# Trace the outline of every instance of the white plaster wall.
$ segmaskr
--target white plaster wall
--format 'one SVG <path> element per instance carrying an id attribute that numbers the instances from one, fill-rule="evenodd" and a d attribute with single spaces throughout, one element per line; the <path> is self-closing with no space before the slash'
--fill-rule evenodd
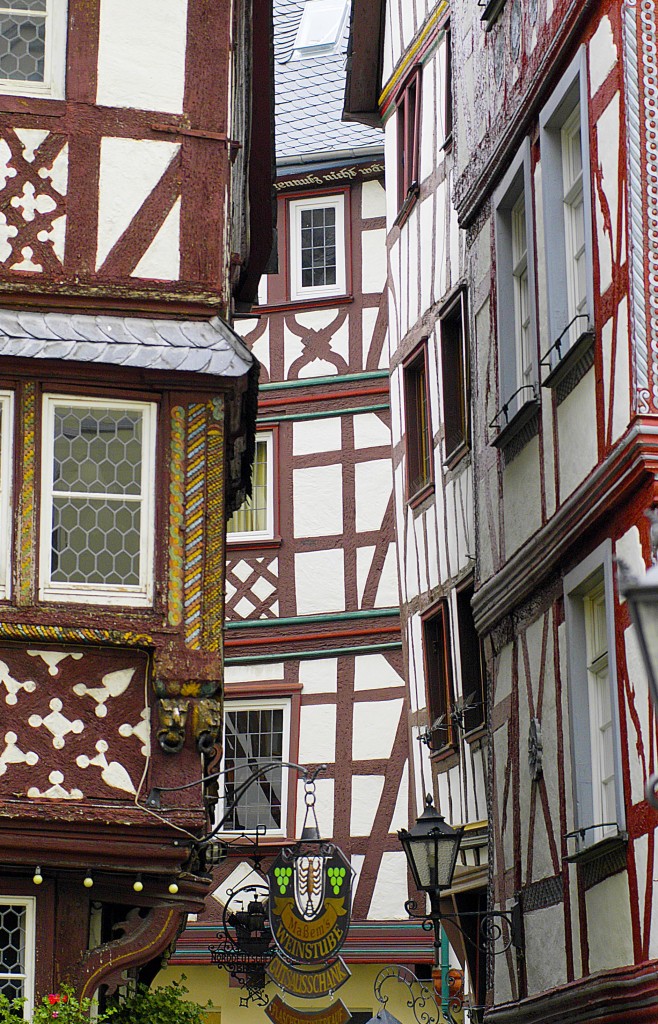
<path id="1" fill-rule="evenodd" d="M 624 871 L 603 881 L 586 892 L 585 899 L 588 929 L 589 957 L 590 973 L 634 963 L 628 873 Z"/>
<path id="2" fill-rule="evenodd" d="M 391 435 L 389 427 L 379 417 L 376 413 L 366 413 L 353 417 L 354 440 L 355 448 L 360 449 L 378 447 L 385 447 L 390 450 L 391 440 Z"/>
<path id="3" fill-rule="evenodd" d="M 362 368 L 365 369 L 368 363 L 368 357 L 371 347 L 378 315 L 378 307 L 367 307 L 362 310 L 361 320 L 362 340 Z M 388 354 L 386 344 L 383 344 L 379 368 L 385 368 L 388 364 Z"/>
<path id="4" fill-rule="evenodd" d="M 528 985 L 528 995 L 555 988 L 560 979 L 566 979 L 566 960 L 563 903 L 551 907 L 524 914 L 524 921 L 526 965 Z"/>
<path id="5" fill-rule="evenodd" d="M 332 763 L 335 759 L 336 704 L 325 704 L 323 705 L 302 705 L 300 709 L 299 748 L 299 760 L 300 764 L 316 763 Z"/>
<path id="6" fill-rule="evenodd" d="M 384 787 L 385 777 L 381 775 L 352 775 L 352 781 L 351 806 L 350 811 L 350 836 L 369 836 L 372 830 Z"/>
<path id="7" fill-rule="evenodd" d="M 101 0 L 98 69 L 97 102 L 101 105 L 177 113 L 183 113 L 184 84 L 187 25 L 187 0 Z"/>
<path id="8" fill-rule="evenodd" d="M 403 702 L 401 698 L 382 701 L 356 701 L 353 708 L 353 732 L 352 755 L 354 760 L 367 760 L 388 759 L 391 754 Z"/>
<path id="9" fill-rule="evenodd" d="M 96 268 L 100 267 L 114 245 L 121 237 L 146 199 L 150 194 L 179 150 L 181 144 L 169 142 L 105 137 L 101 142 L 99 189 L 98 236 Z M 173 261 L 179 256 L 177 251 L 170 256 Z"/>
<path id="10" fill-rule="evenodd" d="M 382 186 L 381 182 L 377 180 L 363 182 L 361 189 L 361 201 L 362 207 L 361 214 L 363 219 L 376 218 L 384 217 L 386 214 L 386 197 L 385 190 Z"/>
<path id="11" fill-rule="evenodd" d="M 316 799 L 315 810 L 321 836 L 332 837 L 334 830 L 334 779 L 326 778 L 317 778 L 316 783 Z M 305 806 L 303 782 L 298 779 L 297 790 L 297 799 L 296 803 L 297 809 L 296 836 L 301 835 L 306 808 Z"/>
<path id="12" fill-rule="evenodd" d="M 314 454 L 318 452 L 341 451 L 341 417 L 331 417 L 318 420 L 301 420 L 293 423 L 293 455 L 299 455 Z"/>
<path id="13" fill-rule="evenodd" d="M 405 683 L 404 679 L 394 669 L 383 654 L 370 654 L 355 657 L 355 666 L 354 687 L 355 691 L 386 688 L 391 687 L 403 687 Z"/>
<path id="14" fill-rule="evenodd" d="M 626 296 L 619 304 L 617 322 L 611 317 L 602 328 L 602 344 L 604 387 L 604 404 L 606 425 L 612 418 L 611 429 L 611 439 L 612 443 L 619 439 L 628 426 L 631 412 L 630 405 L 631 382 L 630 377 L 630 356 L 628 330 L 628 310 Z M 616 343 L 614 367 L 612 366 L 613 348 L 613 338 Z"/>
<path id="15" fill-rule="evenodd" d="M 617 252 L 617 217 L 619 197 L 618 153 L 620 129 L 620 96 L 617 92 L 600 117 L 596 126 L 601 189 L 607 201 L 608 211 L 603 211 L 599 190 L 595 189 L 596 226 L 600 275 L 600 290 L 602 295 L 612 282 L 612 268 Z"/>
<path id="16" fill-rule="evenodd" d="M 407 868 L 405 854 L 401 852 L 384 852 L 374 889 L 368 916 L 368 920 L 407 920 L 407 915 L 404 909 L 404 902 L 406 898 L 406 890 Z"/>
<path id="17" fill-rule="evenodd" d="M 294 537 L 317 537 L 343 534 L 342 468 L 339 464 L 334 466 L 313 467 L 293 470 L 293 499 Z"/>
<path id="18" fill-rule="evenodd" d="M 250 681 L 267 682 L 283 680 L 284 676 L 284 663 L 256 664 L 250 665 L 226 665 L 224 672 L 225 683 L 241 683 Z"/>
<path id="19" fill-rule="evenodd" d="M 362 290 L 364 294 L 373 293 L 381 293 L 386 283 L 387 264 L 386 251 L 386 229 L 365 230 L 361 235 L 362 247 Z"/>
<path id="20" fill-rule="evenodd" d="M 618 54 L 613 35 L 611 23 L 607 15 L 602 17 L 596 30 L 590 41 L 589 50 L 590 93 L 592 97 L 605 81 L 608 75 L 616 65 L 618 60 Z"/>
<path id="21" fill-rule="evenodd" d="M 648 759 L 650 744 L 650 728 L 649 724 L 650 706 L 648 680 L 638 642 L 637 633 L 634 626 L 629 626 L 624 633 L 625 656 L 629 682 L 628 687 L 629 692 L 624 698 L 628 734 L 629 762 L 631 798 L 632 804 L 640 803 L 644 798 L 644 789 L 649 766 Z M 643 750 L 645 757 L 644 762 L 638 755 L 638 750 Z"/>
<path id="22" fill-rule="evenodd" d="M 404 766 L 397 797 L 389 828 L 389 833 L 395 833 L 400 829 L 409 827 L 409 764 L 407 760 Z"/>
<path id="23" fill-rule="evenodd" d="M 311 614 L 345 610 L 344 563 L 344 554 L 342 550 L 331 549 L 318 551 L 300 552 L 295 553 L 295 578 L 298 615 Z M 323 587 L 318 587 L 318 579 L 323 579 Z"/>
<path id="24" fill-rule="evenodd" d="M 503 476 L 504 520 L 506 553 L 507 559 L 540 528 L 541 521 L 540 468 L 538 437 L 534 437 L 522 450 L 505 469 Z"/>
<path id="25" fill-rule="evenodd" d="M 337 675 L 338 661 L 337 658 L 317 659 L 299 661 L 299 682 L 303 685 L 303 693 L 329 693 L 337 691 Z"/>
<path id="26" fill-rule="evenodd" d="M 181 202 L 179 197 L 174 204 L 157 234 L 132 273 L 131 277 L 155 280 L 178 280 L 180 271 L 180 218 Z"/>
<path id="27" fill-rule="evenodd" d="M 392 486 L 391 464 L 390 459 L 383 459 L 355 464 L 355 498 L 356 510 L 355 519 L 357 532 L 372 531 L 380 530 L 385 512 L 391 496 Z"/>
<path id="28" fill-rule="evenodd" d="M 593 369 L 586 373 L 584 377 L 568 396 L 558 407 L 557 415 L 558 421 L 560 485 L 560 502 L 564 501 L 586 477 L 596 465 L 598 456 L 596 429 L 596 412 L 595 375 Z"/>

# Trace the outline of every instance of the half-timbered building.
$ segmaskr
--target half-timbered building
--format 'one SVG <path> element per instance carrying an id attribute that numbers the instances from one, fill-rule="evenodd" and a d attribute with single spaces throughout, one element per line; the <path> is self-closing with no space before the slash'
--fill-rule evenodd
<path id="1" fill-rule="evenodd" d="M 486 716 L 483 664 L 471 608 L 476 566 L 468 336 L 471 301 L 458 226 L 451 200 L 455 179 L 452 82 L 451 14 L 447 3 L 399 2 L 353 4 L 351 50 L 344 115 L 351 121 L 383 125 L 386 143 L 386 218 L 388 270 L 390 377 L 396 527 L 404 648 L 413 756 L 411 822 L 423 809 L 426 793 L 433 793 L 439 810 L 451 824 L 467 826 L 453 886 L 443 901 L 446 915 L 462 914 L 467 939 L 445 922 L 454 952 L 444 949 L 443 962 L 465 967 L 472 1004 L 484 1004 L 485 964 L 479 939 L 480 915 L 486 908 L 487 871 Z"/>
<path id="2" fill-rule="evenodd" d="M 452 5 L 456 151 L 454 198 L 463 236 L 472 297 L 470 314 L 477 538 L 476 625 L 485 642 L 491 681 L 490 817 L 493 845 L 491 897 L 494 908 L 515 909 L 523 923 L 523 945 L 491 960 L 489 1021 L 642 1020 L 655 1018 L 657 1012 L 654 833 L 657 819 L 644 800 L 643 784 L 655 757 L 654 725 L 636 638 L 619 591 L 616 561 L 639 567 L 649 557 L 647 508 L 655 502 L 655 396 L 652 345 L 654 176 L 652 84 L 656 25 L 655 3 L 492 2 L 478 5 L 457 0 Z"/>
<path id="3" fill-rule="evenodd" d="M 410 804 L 406 694 L 399 619 L 388 377 L 386 219 L 381 130 L 341 122 L 350 4 L 312 0 L 275 0 L 275 21 L 278 271 L 263 280 L 257 318 L 246 319 L 237 326 L 261 364 L 253 496 L 231 519 L 227 540 L 225 760 L 228 798 L 249 765 L 273 755 L 311 769 L 327 764 L 317 779 L 317 813 L 322 836 L 336 842 L 350 859 L 355 875 L 352 923 L 343 955 L 353 976 L 339 993 L 349 1010 L 373 1015 L 373 981 L 382 964 L 427 962 L 431 954 L 423 931 L 405 919 L 406 865 L 395 831 L 408 824 Z M 218 889 L 203 918 L 187 927 L 165 978 L 183 970 L 196 992 L 226 1015 L 244 993 L 229 988 L 227 974 L 206 966 L 228 888 L 255 882 L 249 857 L 241 861 L 231 852 L 218 877 Z M 305 809 L 303 785 L 297 774 L 284 770 L 259 791 L 246 795 L 223 837 L 267 826 L 259 845 L 267 858 L 300 835 Z M 247 1021 L 264 1018 L 262 1008 L 234 1010 Z"/>
<path id="4" fill-rule="evenodd" d="M 200 909 L 209 883 L 193 845 L 209 828 L 201 784 L 221 740 L 222 656 L 225 521 L 246 495 L 253 449 L 257 363 L 229 325 L 234 306 L 251 303 L 271 246 L 270 189 L 271 141 L 267 4 L 197 0 L 24 0 L 13 0 L 0 11 L 0 706 L 0 992 L 23 1000 L 26 1019 L 40 997 L 66 982 L 86 997 L 144 968 L 173 941 L 187 911 Z"/>

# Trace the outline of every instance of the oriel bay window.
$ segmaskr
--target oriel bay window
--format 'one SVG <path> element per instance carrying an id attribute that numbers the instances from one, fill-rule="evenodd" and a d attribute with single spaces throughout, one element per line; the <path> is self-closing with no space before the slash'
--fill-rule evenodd
<path id="1" fill-rule="evenodd" d="M 102 601 L 108 604 L 146 605 L 152 602 L 154 515 L 154 482 L 156 406 L 146 403 L 47 395 L 43 407 L 42 499 L 40 562 L 40 597 L 47 600 Z"/>

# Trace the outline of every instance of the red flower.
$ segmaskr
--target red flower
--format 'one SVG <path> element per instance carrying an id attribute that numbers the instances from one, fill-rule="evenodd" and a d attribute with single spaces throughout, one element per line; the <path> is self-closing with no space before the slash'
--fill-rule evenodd
<path id="1" fill-rule="evenodd" d="M 66 994 L 62 995 L 61 1000 L 64 1004 L 65 1003 L 68 1001 L 68 996 L 69 995 Z"/>
<path id="2" fill-rule="evenodd" d="M 50 1005 L 54 1005 L 60 1002 L 60 998 L 59 994 L 49 994 L 47 997 L 50 1004 Z"/>

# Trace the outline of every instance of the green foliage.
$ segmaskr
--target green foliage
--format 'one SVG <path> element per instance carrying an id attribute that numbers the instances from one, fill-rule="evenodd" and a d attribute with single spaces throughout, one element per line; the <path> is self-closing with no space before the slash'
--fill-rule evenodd
<path id="1" fill-rule="evenodd" d="M 0 994 L 0 1024 L 25 1024 L 22 1009 L 23 1000 L 17 999 L 10 1000 L 4 995 Z"/>
<path id="2" fill-rule="evenodd" d="M 89 1024 L 92 1002 L 88 999 L 78 1000 L 75 995 L 73 989 L 67 986 L 62 986 L 60 992 L 44 996 L 40 1005 L 35 1008 L 32 1018 L 32 1024 L 57 1024 Z M 99 1023 L 110 1019 L 111 1014 L 99 1014 L 96 1019 Z"/>
<path id="3" fill-rule="evenodd" d="M 111 1018 L 113 1024 L 204 1024 L 202 1009 L 198 1004 L 186 1001 L 184 997 L 188 990 L 185 986 L 174 981 L 168 986 L 152 990 L 140 985 L 136 994 L 123 1001 Z"/>

